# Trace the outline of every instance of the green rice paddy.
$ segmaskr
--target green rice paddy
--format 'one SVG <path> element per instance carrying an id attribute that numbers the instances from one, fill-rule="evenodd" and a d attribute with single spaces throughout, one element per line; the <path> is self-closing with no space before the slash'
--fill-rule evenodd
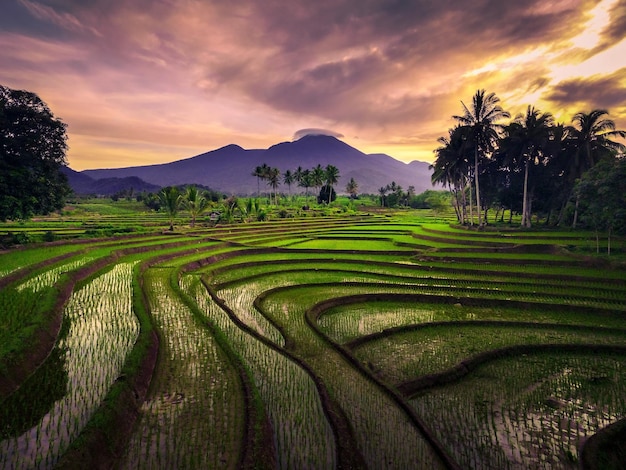
<path id="1" fill-rule="evenodd" d="M 34 239 L 50 231 L 56 241 L 0 252 L 0 469 L 93 466 L 102 459 L 116 468 L 376 468 L 579 469 L 586 442 L 597 441 L 601 429 L 626 424 L 626 270 L 617 264 L 576 254 L 596 250 L 594 234 L 570 231 L 468 230 L 419 212 L 306 217 L 247 224 L 185 227 L 182 218 L 174 233 L 166 233 L 166 219 L 109 207 L 88 227 L 80 213 L 92 214 L 98 207 L 86 206 L 72 216 L 0 226 L 0 234 L 23 232 Z M 84 238 L 87 229 L 99 231 L 97 238 Z M 614 241 L 616 252 L 626 243 Z"/>

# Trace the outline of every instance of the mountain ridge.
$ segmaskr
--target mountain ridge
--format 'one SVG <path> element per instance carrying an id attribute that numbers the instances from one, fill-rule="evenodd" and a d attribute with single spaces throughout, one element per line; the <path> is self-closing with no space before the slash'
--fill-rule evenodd
<path id="1" fill-rule="evenodd" d="M 287 170 L 293 171 L 298 167 L 309 169 L 319 164 L 324 166 L 331 164 L 339 169 L 340 176 L 336 187 L 339 193 L 344 192 L 345 186 L 352 177 L 359 184 L 359 193 L 377 193 L 378 189 L 394 181 L 405 189 L 414 185 L 417 194 L 431 188 L 429 163 L 415 160 L 409 163 L 401 162 L 386 154 L 367 154 L 332 136 L 322 135 L 307 135 L 297 140 L 277 143 L 265 149 L 245 149 L 235 144 L 231 144 L 190 157 L 167 163 L 119 168 L 85 170 L 79 173 L 97 181 L 106 178 L 120 178 L 137 177 L 147 183 L 158 186 L 199 184 L 227 194 L 252 195 L 257 193 L 257 179 L 253 175 L 254 169 L 264 163 L 272 167 L 277 167 L 283 173 Z M 280 190 L 287 191 L 282 184 Z"/>

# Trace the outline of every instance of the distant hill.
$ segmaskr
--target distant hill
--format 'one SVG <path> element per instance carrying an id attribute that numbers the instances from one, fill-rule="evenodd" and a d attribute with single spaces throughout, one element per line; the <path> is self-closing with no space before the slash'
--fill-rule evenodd
<path id="1" fill-rule="evenodd" d="M 109 196 L 120 192 L 126 190 L 132 189 L 135 193 L 146 192 L 157 192 L 162 187 L 144 181 L 136 176 L 95 179 L 83 173 L 75 171 L 68 167 L 62 167 L 61 171 L 67 176 L 69 185 L 76 194 L 87 194 L 104 195 Z"/>
<path id="2" fill-rule="evenodd" d="M 282 172 L 295 169 L 299 166 L 304 169 L 311 168 L 319 164 L 323 166 L 331 164 L 339 168 L 340 178 L 336 187 L 339 193 L 345 192 L 345 187 L 350 178 L 354 178 L 359 186 L 359 193 L 378 193 L 378 189 L 394 181 L 406 190 L 410 186 L 414 186 L 417 193 L 433 188 L 430 181 L 431 175 L 428 163 L 416 161 L 406 164 L 384 154 L 366 154 L 334 137 L 325 135 L 307 135 L 296 141 L 279 143 L 268 148 L 247 150 L 237 145 L 230 145 L 189 158 L 169 163 L 113 169 L 102 169 L 86 170 L 80 173 L 93 179 L 138 177 L 145 182 L 159 186 L 191 184 L 200 184 L 228 194 L 251 195 L 257 192 L 257 180 L 252 174 L 256 167 L 265 163 L 270 166 L 279 168 Z M 292 192 L 298 192 L 302 188 L 292 188 Z M 282 184 L 280 189 L 286 192 L 286 188 Z M 261 181 L 261 191 L 266 190 Z"/>

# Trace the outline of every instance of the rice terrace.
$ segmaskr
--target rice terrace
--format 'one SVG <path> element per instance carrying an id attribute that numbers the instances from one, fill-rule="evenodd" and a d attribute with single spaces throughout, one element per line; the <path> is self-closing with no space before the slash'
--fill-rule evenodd
<path id="1" fill-rule="evenodd" d="M 596 250 L 594 233 L 577 230 L 508 230 L 503 225 L 474 231 L 457 225 L 453 213 L 413 210 L 323 208 L 242 224 L 217 224 L 205 215 L 192 228 L 182 212 L 171 230 L 165 216 L 132 209 L 128 203 L 81 203 L 64 213 L 1 226 L 2 233 L 49 240 L 0 253 L 0 366 L 0 469 L 50 468 L 480 468 L 623 468 L 626 408 L 626 271 L 620 266 L 584 253 Z M 614 250 L 623 249 L 624 239 L 615 239 Z"/>

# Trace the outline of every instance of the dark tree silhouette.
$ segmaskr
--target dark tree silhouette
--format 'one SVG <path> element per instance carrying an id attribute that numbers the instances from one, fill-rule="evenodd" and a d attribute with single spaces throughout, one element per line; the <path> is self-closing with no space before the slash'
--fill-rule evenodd
<path id="1" fill-rule="evenodd" d="M 331 203 L 331 196 L 334 192 L 334 185 L 338 182 L 339 176 L 339 169 L 333 165 L 328 164 L 324 171 L 325 175 L 324 180 L 325 178 L 325 185 L 330 187 L 330 191 L 327 191 L 328 195 L 326 202 Z"/>
<path id="2" fill-rule="evenodd" d="M 576 150 L 573 156 L 569 170 L 572 180 L 581 177 L 583 173 L 591 168 L 604 157 L 613 155 L 618 152 L 624 152 L 626 146 L 613 140 L 617 137 L 626 138 L 626 131 L 617 130 L 613 120 L 602 117 L 609 114 L 606 109 L 595 109 L 588 113 L 579 112 L 571 119 L 574 124 L 571 132 L 574 145 Z M 574 218 L 572 226 L 576 227 L 577 220 L 578 198 L 577 196 Z"/>
<path id="3" fill-rule="evenodd" d="M 502 146 L 513 164 L 524 172 L 522 204 L 522 218 L 521 225 L 527 228 L 531 227 L 532 203 L 532 190 L 529 191 L 529 182 L 530 168 L 541 163 L 545 165 L 549 157 L 551 134 L 554 119 L 550 113 L 542 113 L 532 106 L 528 106 L 526 113 L 517 115 L 515 119 L 506 129 L 506 136 L 502 142 Z"/>
<path id="4" fill-rule="evenodd" d="M 481 205 L 479 179 L 479 160 L 488 156 L 494 149 L 503 126 L 495 121 L 510 117 L 510 114 L 502 109 L 499 105 L 499 100 L 493 92 L 485 96 L 485 90 L 478 90 L 473 97 L 470 109 L 462 102 L 464 114 L 459 116 L 453 116 L 454 119 L 471 131 L 474 145 L 474 176 L 479 227 L 483 225 L 481 214 Z"/>
<path id="5" fill-rule="evenodd" d="M 54 116 L 48 107 L 36 94 L 26 91 L 14 90 L 0 84 L 0 220 L 15 219 L 24 219 L 36 214 L 46 214 L 64 207 L 65 198 L 70 192 L 66 177 L 59 170 L 66 164 L 66 155 L 67 147 L 66 124 Z"/>

